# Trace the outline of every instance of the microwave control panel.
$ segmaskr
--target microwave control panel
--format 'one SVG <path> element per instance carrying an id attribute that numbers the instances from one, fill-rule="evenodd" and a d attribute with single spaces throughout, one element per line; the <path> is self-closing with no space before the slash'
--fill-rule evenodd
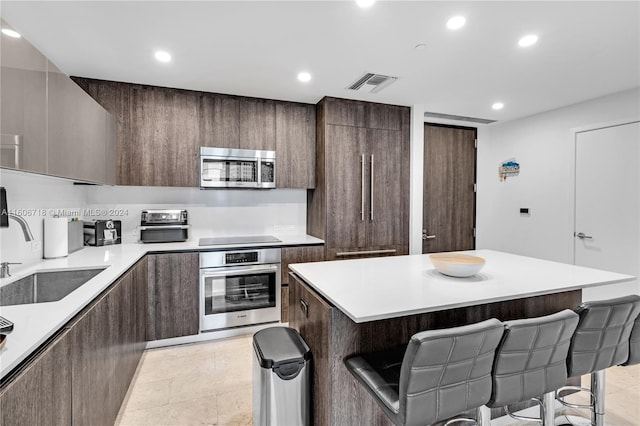
<path id="1" fill-rule="evenodd" d="M 225 264 L 233 264 L 250 263 L 254 263 L 258 262 L 258 252 L 242 252 L 238 253 L 225 253 Z"/>

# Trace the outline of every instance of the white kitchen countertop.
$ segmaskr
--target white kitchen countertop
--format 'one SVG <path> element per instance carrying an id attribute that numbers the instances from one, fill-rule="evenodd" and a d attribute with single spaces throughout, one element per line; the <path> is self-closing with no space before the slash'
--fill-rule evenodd
<path id="1" fill-rule="evenodd" d="M 0 279 L 0 287 L 20 279 L 35 272 L 69 269 L 78 269 L 107 268 L 64 298 L 55 302 L 8 306 L 0 307 L 0 315 L 14 323 L 14 330 L 8 334 L 6 345 L 0 350 L 0 378 L 6 375 L 99 295 L 147 253 L 177 252 L 184 251 L 211 251 L 258 247 L 277 247 L 324 244 L 323 240 L 307 235 L 275 235 L 283 241 L 271 243 L 223 245 L 198 247 L 198 238 L 193 238 L 188 241 L 179 243 L 133 244 L 125 244 L 100 247 L 87 247 L 64 258 L 54 259 L 45 259 L 21 268 L 12 268 L 12 277 Z"/>
<path id="2" fill-rule="evenodd" d="M 481 271 L 474 276 L 466 278 L 455 278 L 442 275 L 435 270 L 428 255 L 413 255 L 298 264 L 289 265 L 291 269 L 320 294 L 354 321 L 358 323 L 514 299 L 573 290 L 634 280 L 632 276 L 488 250 L 463 251 L 463 253 L 485 257 L 486 263 Z"/>

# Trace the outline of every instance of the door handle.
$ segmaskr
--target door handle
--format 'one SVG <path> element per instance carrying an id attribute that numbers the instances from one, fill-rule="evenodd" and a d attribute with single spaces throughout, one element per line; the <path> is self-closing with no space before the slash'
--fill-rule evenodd
<path id="1" fill-rule="evenodd" d="M 373 206 L 374 184 L 374 156 L 373 153 L 370 157 L 370 221 L 373 221 L 374 218 L 373 213 Z"/>
<path id="2" fill-rule="evenodd" d="M 436 237 L 436 235 L 427 235 L 426 229 L 425 231 L 423 228 L 422 235 L 422 239 L 424 240 L 431 239 L 435 239 Z"/>
<path id="3" fill-rule="evenodd" d="M 590 236 L 589 236 L 581 232 L 575 234 L 575 236 L 581 239 L 591 239 L 594 237 Z"/>
<path id="4" fill-rule="evenodd" d="M 361 153 L 361 158 L 360 162 L 361 168 L 361 221 L 364 221 L 365 209 L 365 155 Z"/>

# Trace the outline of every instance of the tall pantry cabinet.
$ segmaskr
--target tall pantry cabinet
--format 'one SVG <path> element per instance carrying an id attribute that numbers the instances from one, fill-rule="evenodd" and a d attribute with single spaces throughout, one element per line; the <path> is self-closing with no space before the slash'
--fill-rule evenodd
<path id="1" fill-rule="evenodd" d="M 316 189 L 308 191 L 307 228 L 308 233 L 325 240 L 325 259 L 329 260 L 376 256 L 408 254 L 409 200 L 409 139 L 410 109 L 405 107 L 325 97 L 317 106 Z"/>

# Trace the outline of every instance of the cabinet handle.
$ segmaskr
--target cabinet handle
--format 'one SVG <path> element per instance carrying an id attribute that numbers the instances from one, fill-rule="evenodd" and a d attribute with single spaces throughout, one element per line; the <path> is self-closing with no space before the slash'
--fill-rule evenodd
<path id="1" fill-rule="evenodd" d="M 344 252 L 340 252 L 336 253 L 336 256 L 349 256 L 362 255 L 377 254 L 394 253 L 398 250 L 394 249 L 383 249 L 381 250 L 376 250 L 360 251 Z"/>
<path id="2" fill-rule="evenodd" d="M 370 157 L 370 219 L 372 222 L 374 218 L 373 211 L 373 207 L 374 201 L 373 203 L 374 193 L 374 156 L 373 153 Z"/>
<path id="3" fill-rule="evenodd" d="M 364 216 L 365 214 L 364 209 L 365 211 L 365 155 L 363 154 L 362 153 L 360 162 L 361 168 L 361 221 L 365 220 Z"/>
<path id="4" fill-rule="evenodd" d="M 301 308 L 304 313 L 306 318 L 308 318 L 308 310 L 309 308 L 307 303 L 302 299 L 300 299 L 300 302 Z"/>

